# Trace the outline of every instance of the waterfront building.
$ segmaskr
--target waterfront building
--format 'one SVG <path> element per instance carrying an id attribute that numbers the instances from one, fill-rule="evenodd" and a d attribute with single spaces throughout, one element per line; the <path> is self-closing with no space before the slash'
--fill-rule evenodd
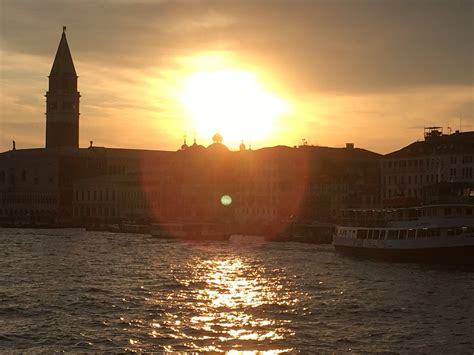
<path id="1" fill-rule="evenodd" d="M 305 145 L 291 148 L 282 146 L 240 153 L 239 159 L 236 219 L 239 223 L 259 225 L 272 224 L 279 221 L 332 221 L 336 218 L 340 209 L 345 207 L 364 206 L 370 207 L 379 204 L 379 171 L 378 167 L 380 155 L 363 149 L 355 148 L 349 145 L 345 148 L 336 148 Z"/>
<path id="2" fill-rule="evenodd" d="M 431 199 L 436 186 L 440 184 L 453 188 L 457 186 L 458 189 L 468 189 L 467 194 L 474 193 L 474 132 L 456 132 L 449 134 L 443 134 L 441 127 L 429 127 L 425 129 L 424 140 L 413 143 L 397 151 L 385 155 L 382 160 L 381 167 L 382 199 L 385 205 L 395 205 L 418 204 Z"/>
<path id="3" fill-rule="evenodd" d="M 153 222 L 196 221 L 214 222 L 219 221 L 233 222 L 244 230 L 256 230 L 270 228 L 276 224 L 293 220 L 333 220 L 341 207 L 372 206 L 378 204 L 379 155 L 362 149 L 315 147 L 277 147 L 252 150 L 230 151 L 222 142 L 215 142 L 206 148 L 196 145 L 174 152 L 133 151 L 142 156 L 142 162 L 121 173 L 122 169 L 109 169 L 106 175 L 78 180 L 73 185 L 73 213 L 76 224 L 81 225 L 124 220 L 149 221 Z M 114 160 L 109 157 L 103 161 L 106 166 L 116 166 L 109 163 Z M 117 161 L 121 161 L 121 155 L 117 155 Z M 130 151 L 121 154 L 131 155 Z"/>

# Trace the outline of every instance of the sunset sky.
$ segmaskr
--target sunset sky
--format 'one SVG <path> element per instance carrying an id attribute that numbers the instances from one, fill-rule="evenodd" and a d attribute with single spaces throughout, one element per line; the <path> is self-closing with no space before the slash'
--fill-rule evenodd
<path id="1" fill-rule="evenodd" d="M 219 130 L 230 149 L 237 149 L 241 139 L 257 148 L 281 144 L 292 146 L 300 143 L 303 138 L 313 145 L 342 146 L 347 142 L 354 142 L 356 146 L 386 154 L 423 137 L 423 126 L 435 125 L 474 130 L 473 65 L 474 1 L 317 0 L 221 1 L 148 1 L 142 0 L 88 1 L 43 1 L 0 0 L 0 151 L 9 150 L 13 138 L 19 148 L 43 147 L 45 132 L 45 97 L 49 74 L 60 38 L 63 24 L 67 26 L 67 37 L 79 78 L 80 104 L 80 146 L 87 147 L 92 139 L 97 146 L 177 150 L 186 134 L 190 144 L 195 135 L 199 144 L 210 145 L 213 131 Z"/>

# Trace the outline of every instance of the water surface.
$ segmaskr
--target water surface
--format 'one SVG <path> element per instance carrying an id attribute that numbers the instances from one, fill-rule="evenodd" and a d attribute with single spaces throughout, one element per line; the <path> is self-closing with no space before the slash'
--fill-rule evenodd
<path id="1" fill-rule="evenodd" d="M 258 240 L 236 238 L 229 242 L 211 242 L 191 243 L 159 240 L 146 235 L 102 233 L 79 230 L 42 230 L 0 229 L 0 350 L 59 351 L 184 351 L 189 350 L 212 351 L 244 350 L 265 351 L 300 351 L 304 353 L 327 351 L 432 352 L 474 352 L 474 273 L 470 270 L 413 264 L 384 263 L 341 256 L 329 245 L 324 246 L 293 243 L 269 243 Z"/>

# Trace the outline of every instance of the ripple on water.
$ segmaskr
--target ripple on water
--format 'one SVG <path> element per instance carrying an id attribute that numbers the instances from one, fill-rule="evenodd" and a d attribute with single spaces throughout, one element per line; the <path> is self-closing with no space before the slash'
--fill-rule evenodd
<path id="1" fill-rule="evenodd" d="M 159 240 L 145 235 L 132 235 L 86 232 L 82 230 L 36 230 L 2 229 L 0 233 L 0 330 L 0 351 L 16 350 L 93 352 L 158 351 L 298 350 L 304 353 L 325 351 L 438 352 L 469 352 L 473 350 L 473 314 L 474 278 L 472 271 L 405 264 L 389 264 L 342 257 L 334 252 L 331 246 L 318 246 L 293 243 L 283 244 L 237 239 L 227 243 L 185 243 Z"/>

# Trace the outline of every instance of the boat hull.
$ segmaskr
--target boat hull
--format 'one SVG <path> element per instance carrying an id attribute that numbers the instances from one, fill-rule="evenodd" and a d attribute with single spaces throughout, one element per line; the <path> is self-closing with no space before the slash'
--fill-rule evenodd
<path id="1" fill-rule="evenodd" d="M 377 259 L 386 261 L 405 262 L 420 262 L 441 264 L 474 265 L 474 246 L 464 246 L 444 247 L 432 248 L 402 249 L 372 248 L 352 246 L 342 245 L 334 245 L 336 251 L 348 255 L 367 258 Z"/>

